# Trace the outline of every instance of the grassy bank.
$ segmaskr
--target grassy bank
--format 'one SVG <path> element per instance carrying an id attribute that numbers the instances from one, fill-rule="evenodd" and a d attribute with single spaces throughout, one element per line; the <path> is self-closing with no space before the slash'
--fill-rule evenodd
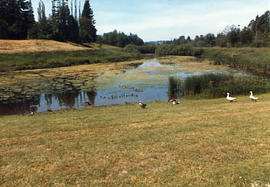
<path id="1" fill-rule="evenodd" d="M 232 67 L 232 68 L 236 68 L 244 70 L 253 73 L 261 75 L 265 75 L 270 76 L 270 48 L 253 48 L 249 47 L 235 48 L 237 47 L 231 48 L 212 47 L 206 48 L 201 48 L 193 47 L 189 45 L 180 45 L 164 44 L 159 46 L 158 46 L 155 52 L 158 56 L 174 55 L 189 56 L 201 57 L 212 61 L 216 65 L 228 65 Z"/>
<path id="2" fill-rule="evenodd" d="M 90 64 L 104 62 L 116 62 L 123 61 L 141 58 L 138 54 L 129 53 L 122 50 L 118 48 L 106 48 L 104 49 L 87 50 L 73 51 L 62 51 L 40 52 L 30 53 L 8 54 L 0 54 L 0 71 L 5 71 L 18 70 L 29 69 L 48 68 L 68 66 L 74 65 L 85 64 Z"/>
<path id="3" fill-rule="evenodd" d="M 222 64 L 223 65 L 229 65 L 234 68 L 238 68 L 250 72 L 261 75 L 265 75 L 269 76 L 270 74 L 270 48 L 250 48 L 246 47 L 248 48 L 204 48 L 204 53 L 203 51 L 202 57 L 206 58 L 213 61 L 214 64 L 218 65 Z"/>
<path id="4" fill-rule="evenodd" d="M 71 185 L 86 186 L 124 186 L 128 185 L 141 186 L 175 186 L 179 185 L 206 186 L 249 186 L 257 184 L 263 186 L 270 183 L 270 147 L 269 143 L 270 105 L 270 94 L 259 95 L 260 101 L 256 103 L 250 102 L 247 96 L 239 97 L 237 103 L 226 103 L 225 98 L 206 100 L 182 100 L 180 105 L 173 106 L 166 102 L 149 103 L 147 109 L 143 110 L 137 105 L 128 105 L 108 107 L 93 107 L 76 110 L 20 116 L 19 115 L 0 117 L 0 186 L 48 186 L 52 185 L 63 186 Z"/>

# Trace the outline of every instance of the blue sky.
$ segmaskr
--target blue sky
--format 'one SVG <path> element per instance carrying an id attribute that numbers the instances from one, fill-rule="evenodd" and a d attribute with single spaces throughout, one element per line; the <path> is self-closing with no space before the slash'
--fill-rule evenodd
<path id="1" fill-rule="evenodd" d="M 247 25 L 250 20 L 270 9 L 270 0 L 132 0 L 89 0 L 94 13 L 94 17 L 96 21 L 96 26 L 98 30 L 98 34 L 102 34 L 105 32 L 109 32 L 115 29 L 121 32 L 138 34 L 144 41 L 161 40 L 170 40 L 174 38 L 177 38 L 182 35 L 194 37 L 196 35 L 211 33 L 216 34 L 223 31 L 225 27 L 233 24 L 242 27 Z M 46 7 L 47 14 L 51 13 L 51 0 L 43 0 Z M 39 0 L 32 0 L 34 11 L 36 13 Z M 81 6 L 83 7 L 84 0 L 76 0 L 81 2 Z"/>

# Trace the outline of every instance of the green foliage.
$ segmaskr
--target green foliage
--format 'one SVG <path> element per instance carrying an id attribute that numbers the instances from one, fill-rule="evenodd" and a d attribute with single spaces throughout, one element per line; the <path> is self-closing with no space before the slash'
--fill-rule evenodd
<path id="1" fill-rule="evenodd" d="M 127 52 L 136 53 L 140 53 L 138 46 L 137 46 L 133 44 L 127 44 L 129 45 L 125 46 L 124 50 Z"/>
<path id="2" fill-rule="evenodd" d="M 145 44 L 141 46 L 138 46 L 138 51 L 139 49 L 140 53 L 144 54 L 149 53 L 155 53 L 155 51 L 157 46 L 153 44 Z"/>
<path id="3" fill-rule="evenodd" d="M 190 45 L 181 45 L 165 44 L 161 44 L 163 45 L 158 45 L 156 48 L 155 53 L 157 56 L 172 55 L 189 56 L 200 56 L 202 54 L 203 50 L 201 48 L 197 48 L 193 47 Z"/>
<path id="4" fill-rule="evenodd" d="M 4 54 L 0 55 L 0 71 L 20 70 L 27 69 L 48 68 L 68 66 L 74 65 L 85 64 L 113 62 L 126 61 L 126 60 L 137 59 L 141 57 L 138 53 L 126 52 L 121 49 L 102 49 L 100 50 L 88 50 L 67 52 L 67 51 L 42 52 L 35 53 L 15 54 L 17 55 L 11 54 Z"/>
<path id="5" fill-rule="evenodd" d="M 114 32 L 104 33 L 102 37 L 102 41 L 103 43 L 111 45 L 120 47 L 124 47 L 129 44 L 137 45 L 140 46 L 144 44 L 143 40 L 140 38 L 135 34 L 126 35 L 126 34 L 122 32 L 118 32 L 117 30 L 112 31 Z"/>
<path id="6" fill-rule="evenodd" d="M 270 11 L 266 11 L 263 15 L 257 17 L 253 20 L 250 21 L 249 25 L 245 27 L 241 30 L 239 24 L 238 26 L 232 25 L 225 28 L 223 32 L 217 34 L 217 36 L 211 33 L 205 35 L 195 36 L 194 40 L 191 40 L 190 37 L 185 38 L 185 36 L 181 36 L 178 38 L 171 41 L 167 41 L 164 43 L 169 44 L 180 45 L 184 45 L 188 44 L 195 47 L 211 47 L 215 46 L 226 47 L 240 47 L 244 46 L 261 47 L 266 47 L 270 46 Z"/>

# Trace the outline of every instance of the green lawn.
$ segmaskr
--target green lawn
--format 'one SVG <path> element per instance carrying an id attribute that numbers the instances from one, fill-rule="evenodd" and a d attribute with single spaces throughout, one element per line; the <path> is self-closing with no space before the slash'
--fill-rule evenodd
<path id="1" fill-rule="evenodd" d="M 270 183 L 270 94 L 259 95 L 260 101 L 256 103 L 249 101 L 247 96 L 238 97 L 237 103 L 227 103 L 225 98 L 206 100 L 191 100 L 187 99 L 181 100 L 180 105 L 172 105 L 166 102 L 159 102 L 149 103 L 146 109 L 142 109 L 136 104 L 130 104 L 121 106 L 99 107 L 91 107 L 77 110 L 61 111 L 31 115 L 17 115 L 0 117 L 0 186 L 116 186 L 175 186 L 179 185 L 204 186 L 249 186 L 257 184 L 263 186 Z"/>

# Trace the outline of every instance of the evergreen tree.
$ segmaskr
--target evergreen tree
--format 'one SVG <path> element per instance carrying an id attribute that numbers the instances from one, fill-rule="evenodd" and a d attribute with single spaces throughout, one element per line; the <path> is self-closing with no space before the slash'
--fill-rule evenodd
<path id="1" fill-rule="evenodd" d="M 8 4 L 8 0 L 1 0 L 0 3 L 0 38 L 1 38 L 5 39 L 9 37 L 8 26 L 9 28 L 9 22 L 7 18 L 7 13 L 9 10 Z"/>
<path id="2" fill-rule="evenodd" d="M 80 41 L 79 36 L 79 32 L 78 23 L 72 15 L 71 16 L 70 10 L 68 6 L 68 1 L 66 0 L 53 0 L 52 3 L 53 8 L 52 9 L 51 23 L 52 27 L 52 39 L 60 41 L 72 41 L 76 42 Z"/>
<path id="3" fill-rule="evenodd" d="M 89 0 L 86 0 L 84 6 L 82 14 L 80 18 L 80 37 L 83 43 L 84 42 L 95 42 L 97 37 L 96 31 L 97 33 L 97 31 L 95 27 L 95 22 L 92 9 L 91 9 Z"/>
<path id="4" fill-rule="evenodd" d="M 67 40 L 70 41 L 76 42 L 80 42 L 79 31 L 79 26 L 77 20 L 71 15 L 70 14 L 68 21 L 68 31 Z"/>
<path id="5" fill-rule="evenodd" d="M 26 15 L 27 31 L 27 38 L 31 38 L 32 32 L 33 32 L 33 28 L 36 23 L 35 21 L 33 9 L 31 0 L 27 2 L 26 3 L 26 7 L 27 9 L 25 13 Z"/>
<path id="6" fill-rule="evenodd" d="M 25 39 L 29 36 L 29 31 L 32 27 L 35 22 L 34 19 L 33 11 L 31 1 L 21 0 L 1 0 L 0 3 L 0 38 L 15 39 Z"/>
<path id="7" fill-rule="evenodd" d="M 53 32 L 52 27 L 53 29 L 51 22 L 47 19 L 45 11 L 45 6 L 42 0 L 40 0 L 38 10 L 37 8 L 38 16 L 38 22 L 36 27 L 35 30 L 36 33 L 35 38 L 46 39 L 52 39 Z"/>

